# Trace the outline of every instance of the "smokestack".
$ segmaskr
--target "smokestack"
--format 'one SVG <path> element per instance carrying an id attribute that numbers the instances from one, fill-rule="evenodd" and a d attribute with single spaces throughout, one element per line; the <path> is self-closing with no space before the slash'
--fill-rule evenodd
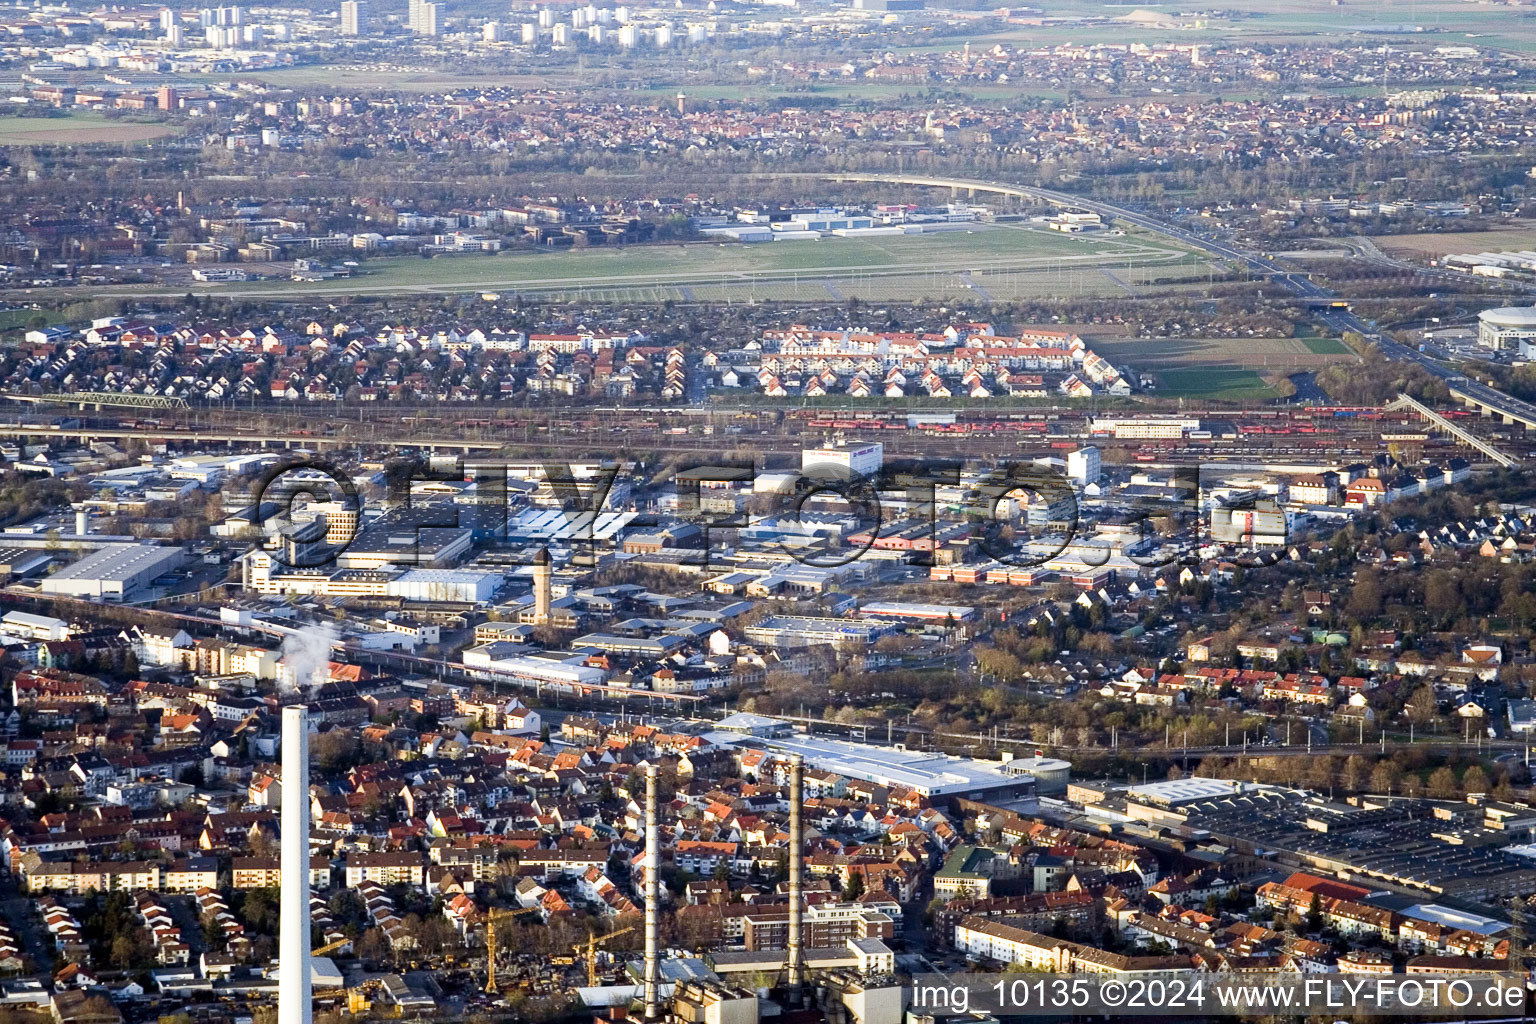
<path id="1" fill-rule="evenodd" d="M 647 765 L 645 772 L 646 783 L 645 820 L 646 862 L 644 892 L 645 908 L 644 995 L 644 1019 L 648 1024 L 660 1020 L 659 993 L 659 867 L 661 857 L 658 816 L 658 791 L 659 769 L 657 765 Z"/>
<path id="2" fill-rule="evenodd" d="M 89 532 L 89 515 L 88 511 L 82 509 L 76 511 L 75 522 L 75 531 L 77 535 L 87 535 Z"/>
<path id="3" fill-rule="evenodd" d="M 550 621 L 551 597 L 551 577 L 550 556 L 547 549 L 540 549 L 534 561 L 533 586 L 534 608 L 533 625 L 548 625 Z"/>
<path id="4" fill-rule="evenodd" d="M 278 1020 L 284 1024 L 312 1024 L 311 935 L 309 851 L 308 718 L 305 706 L 286 706 L 282 713 L 281 867 L 279 968 L 280 972 Z"/>
<path id="5" fill-rule="evenodd" d="M 794 754 L 790 760 L 789 827 L 790 834 L 789 869 L 789 901 L 787 976 L 792 1004 L 797 1003 L 801 996 L 803 980 L 802 939 L 802 866 L 804 851 L 804 841 L 802 825 L 803 782 L 802 778 L 803 760 L 802 755 Z"/>

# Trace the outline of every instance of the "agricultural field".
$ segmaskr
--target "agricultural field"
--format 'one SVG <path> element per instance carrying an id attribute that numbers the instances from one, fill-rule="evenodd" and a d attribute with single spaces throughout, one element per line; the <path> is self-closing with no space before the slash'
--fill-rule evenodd
<path id="1" fill-rule="evenodd" d="M 1277 396 L 1273 383 L 1295 373 L 1319 369 L 1329 363 L 1356 358 L 1340 341 L 1324 338 L 1221 338 L 1165 339 L 1092 338 L 1092 348 L 1124 370 L 1153 376 L 1158 382 L 1157 396 L 1234 401 L 1263 401 Z"/>
<path id="2" fill-rule="evenodd" d="M 1355 358 L 1344 345 L 1332 339 L 1308 338 L 1248 338 L 1094 339 L 1091 343 L 1095 350 L 1117 364 L 1124 362 L 1143 372 L 1160 372 L 1173 369 L 1230 367 L 1286 374 L 1320 368 L 1330 363 Z M 1320 344 L 1321 351 L 1313 347 L 1313 342 L 1332 343 L 1335 348 Z"/>
<path id="3" fill-rule="evenodd" d="M 1174 397 L 1237 402 L 1262 402 L 1278 397 L 1276 389 L 1254 370 L 1226 367 L 1166 370 L 1158 373 L 1160 383 L 1155 395 L 1164 398 Z"/>
<path id="4" fill-rule="evenodd" d="M 306 88 L 319 86 L 354 91 L 446 92 L 470 86 L 479 87 L 539 88 L 569 86 L 574 82 L 549 75 L 508 74 L 489 76 L 470 73 L 458 74 L 453 71 L 422 66 L 376 63 L 313 65 L 248 72 L 241 77 L 276 87 Z M 225 80 L 228 76 L 210 75 L 192 75 L 188 80 L 206 83 Z"/>
<path id="5" fill-rule="evenodd" d="M 1424 258 L 1437 258 L 1453 254 L 1525 250 L 1536 249 L 1536 221 L 1514 222 L 1514 226 L 1488 231 L 1456 232 L 1377 236 L 1372 240 L 1383 250 L 1394 255 Z"/>
<path id="6" fill-rule="evenodd" d="M 1180 280 L 1206 277 L 1205 264 L 1184 250 L 1145 239 L 1111 236 L 1088 238 L 1014 226 L 976 226 L 972 229 L 899 236 L 844 238 L 754 244 L 697 242 L 685 245 L 579 249 L 554 252 L 436 258 L 392 258 L 367 261 L 359 278 L 299 286 L 288 282 L 232 285 L 217 290 L 249 295 L 303 291 L 353 294 L 493 290 L 606 300 L 654 296 L 684 301 L 768 301 L 782 299 L 906 298 L 968 294 L 994 300 L 1049 294 L 1116 295 L 1166 277 Z"/>
<path id="7" fill-rule="evenodd" d="M 28 117 L 0 116 L 0 146 L 19 146 L 89 144 L 99 143 L 118 144 L 142 142 L 172 134 L 176 129 L 168 125 L 109 119 L 99 114 L 82 112 L 60 117 Z"/>

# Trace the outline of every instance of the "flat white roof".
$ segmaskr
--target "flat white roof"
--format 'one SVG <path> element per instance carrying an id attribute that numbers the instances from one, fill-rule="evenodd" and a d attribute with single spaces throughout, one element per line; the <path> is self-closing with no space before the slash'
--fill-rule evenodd
<path id="1" fill-rule="evenodd" d="M 530 534 L 539 535 L 549 539 L 568 540 L 574 537 L 599 541 L 610 540 L 637 518 L 637 512 L 568 512 L 557 509 L 530 509 L 522 512 L 509 521 L 507 531 L 510 535 Z"/>
<path id="2" fill-rule="evenodd" d="M 66 621 L 57 618 L 19 611 L 12 611 L 0 616 L 0 621 L 18 624 L 30 627 L 51 628 L 55 626 L 63 626 L 67 625 Z"/>
<path id="3" fill-rule="evenodd" d="M 861 744 L 820 737 L 796 735 L 770 738 L 750 737 L 731 732 L 715 731 L 705 736 L 709 741 L 721 746 L 765 749 L 781 755 L 800 754 L 807 765 L 840 775 L 881 785 L 906 787 L 931 796 L 958 794 L 1017 785 L 1023 777 L 1006 775 L 996 763 L 932 752 L 904 750 L 892 747 Z"/>
<path id="4" fill-rule="evenodd" d="M 863 614 L 943 619 L 951 615 L 958 620 L 966 618 L 973 614 L 974 610 L 973 606 L 964 606 L 930 603 L 904 602 L 877 602 L 863 604 L 860 610 Z"/>
<path id="5" fill-rule="evenodd" d="M 1125 791 L 1131 799 L 1145 803 L 1170 806 L 1254 791 L 1256 787 L 1239 781 L 1204 778 L 1185 778 L 1130 787 Z"/>
<path id="6" fill-rule="evenodd" d="M 106 546 L 52 575 L 50 581 L 83 579 L 127 581 L 144 571 L 180 561 L 184 554 L 181 548 L 146 545 L 117 544 Z"/>
<path id="7" fill-rule="evenodd" d="M 1401 911 L 1402 915 L 1440 924 L 1454 929 L 1471 931 L 1481 935 L 1493 934 L 1507 929 L 1509 925 L 1495 919 L 1437 904 L 1427 903 L 1413 905 Z"/>
<path id="8" fill-rule="evenodd" d="M 448 582 L 461 583 L 477 583 L 487 578 L 503 579 L 502 573 L 467 569 L 410 569 L 402 571 L 394 580 L 398 583 Z"/>
<path id="9" fill-rule="evenodd" d="M 1015 758 L 1007 763 L 1007 767 L 1015 771 L 1063 771 L 1071 769 L 1071 762 L 1063 759 L 1032 755 L 1028 757 Z"/>
<path id="10" fill-rule="evenodd" d="M 1536 327 L 1536 307 L 1516 307 L 1510 306 L 1485 310 L 1478 314 L 1480 321 L 1490 323 L 1497 327 Z"/>
<path id="11" fill-rule="evenodd" d="M 749 712 L 736 712 L 716 723 L 717 728 L 732 730 L 749 730 L 789 724 L 782 720 Z"/>

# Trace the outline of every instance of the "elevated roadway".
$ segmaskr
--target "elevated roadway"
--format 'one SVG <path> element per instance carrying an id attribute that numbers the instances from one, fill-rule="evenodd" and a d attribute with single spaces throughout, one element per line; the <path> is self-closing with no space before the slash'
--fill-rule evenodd
<path id="1" fill-rule="evenodd" d="M 822 176 L 840 182 L 873 182 L 946 188 L 971 195 L 981 193 L 1033 199 L 1059 206 L 1086 210 L 1107 218 L 1158 233 L 1179 243 L 1232 262 L 1256 275 L 1265 276 L 1298 298 L 1310 300 L 1335 299 L 1336 294 L 1311 280 L 1309 276 L 1288 269 L 1269 257 L 1185 229 L 1153 216 L 1115 204 L 1050 189 L 968 178 L 895 174 L 843 174 Z M 1346 308 L 1318 310 L 1318 320 L 1340 332 L 1351 331 L 1372 339 L 1389 358 L 1415 362 L 1431 374 L 1445 381 L 1452 395 L 1467 406 L 1508 423 L 1536 429 L 1536 405 L 1515 398 L 1485 384 L 1474 382 L 1413 348 L 1380 336 L 1372 325 Z"/>
<path id="2" fill-rule="evenodd" d="M 1487 442 L 1442 416 L 1422 403 L 1405 394 L 1400 394 L 1398 399 L 1385 408 L 1390 409 L 1407 408 L 1417 413 L 1439 429 L 1453 436 L 1484 454 L 1503 468 L 1508 468 L 1516 464 L 1516 460 L 1503 453 Z"/>

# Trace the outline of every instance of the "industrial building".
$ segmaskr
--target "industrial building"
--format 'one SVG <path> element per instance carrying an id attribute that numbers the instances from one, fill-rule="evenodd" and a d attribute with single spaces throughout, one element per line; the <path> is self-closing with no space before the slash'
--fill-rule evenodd
<path id="1" fill-rule="evenodd" d="M 830 477 L 838 479 L 849 479 L 857 477 L 872 479 L 879 473 L 883 465 L 883 445 L 879 442 L 852 442 L 814 449 L 803 449 L 801 459 L 801 473 L 808 477 Z"/>
<path id="2" fill-rule="evenodd" d="M 464 569 L 370 569 L 290 568 L 278 562 L 268 551 L 254 550 L 241 556 L 242 584 L 246 589 L 265 594 L 306 594 L 322 596 L 395 597 L 410 601 L 476 604 L 489 601 L 505 583 L 505 574 Z"/>
<path id="3" fill-rule="evenodd" d="M 787 756 L 800 755 L 810 767 L 878 785 L 906 788 L 935 803 L 958 798 L 1000 803 L 1016 801 L 1033 802 L 1036 794 L 1036 780 L 1026 773 L 1008 774 L 997 763 L 927 751 L 908 750 L 902 747 L 860 744 L 817 736 L 791 735 L 753 737 L 730 731 L 713 731 L 706 736 L 713 744 L 740 749 L 762 749 Z"/>
<path id="4" fill-rule="evenodd" d="M 148 545 L 113 544 L 104 547 L 41 581 L 41 591 L 46 594 L 119 602 L 137 598 L 157 578 L 179 567 L 187 556 L 183 548 Z"/>
<path id="5" fill-rule="evenodd" d="M 971 606 L 910 602 L 877 601 L 865 603 L 860 609 L 861 615 L 869 617 L 900 620 L 911 620 L 943 623 L 947 621 L 958 623 L 971 620 L 975 615 L 975 609 Z"/>
<path id="6" fill-rule="evenodd" d="M 505 534 L 507 540 L 513 542 L 552 544 L 573 544 L 578 543 L 611 545 L 638 516 L 636 512 L 568 512 L 563 509 L 525 509 L 506 521 Z"/>
<path id="7" fill-rule="evenodd" d="M 1167 809 L 1176 808 L 1200 802 L 1256 792 L 1257 787 L 1250 784 L 1226 780 L 1190 777 L 1185 779 L 1151 783 L 1126 788 L 1127 799 L 1149 806 Z"/>
<path id="8" fill-rule="evenodd" d="M 463 663 L 467 669 L 512 676 L 529 681 L 567 685 L 602 685 L 607 677 L 607 672 L 600 668 L 586 665 L 584 655 L 561 658 L 529 655 L 521 649 L 522 645 L 507 641 L 497 641 L 464 651 Z"/>
<path id="9" fill-rule="evenodd" d="M 1100 450 L 1093 446 L 1087 446 L 1068 453 L 1066 467 L 1068 479 L 1081 486 L 1096 483 L 1102 476 L 1102 460 Z"/>
<path id="10" fill-rule="evenodd" d="M 70 632 L 68 623 L 57 618 L 18 611 L 12 611 L 0 616 L 0 632 L 29 639 L 49 641 L 68 639 Z"/>
<path id="11" fill-rule="evenodd" d="M 743 630 L 746 637 L 751 642 L 777 648 L 793 648 L 823 645 L 852 649 L 868 646 L 881 636 L 899 630 L 899 624 L 885 620 L 873 619 L 860 620 L 829 617 L 775 615 Z"/>
<path id="12" fill-rule="evenodd" d="M 1461 900 L 1487 902 L 1530 892 L 1536 885 L 1536 869 L 1514 851 L 1529 834 L 1528 827 L 1512 827 L 1500 815 L 1471 804 L 1450 809 L 1407 798 L 1359 806 L 1333 802 L 1306 792 L 1225 780 L 1192 778 L 1127 788 L 1126 815 L 1158 826 L 1200 830 L 1242 854 L 1261 854 L 1273 862 L 1354 882 Z"/>

